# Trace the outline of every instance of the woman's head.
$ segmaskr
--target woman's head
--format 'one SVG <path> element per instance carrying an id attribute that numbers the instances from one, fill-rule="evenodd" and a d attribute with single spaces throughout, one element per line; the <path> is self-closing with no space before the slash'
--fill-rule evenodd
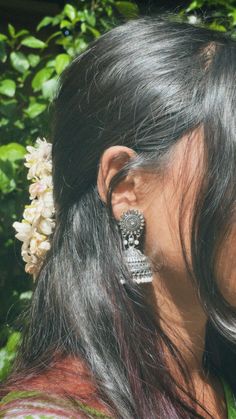
<path id="1" fill-rule="evenodd" d="M 198 417 L 181 399 L 179 391 L 166 366 L 162 345 L 167 347 L 181 367 L 181 356 L 160 326 L 157 315 L 148 303 L 147 292 L 151 292 L 152 285 L 138 285 L 133 283 L 124 260 L 121 235 L 117 227 L 117 221 L 126 209 L 137 208 L 144 213 L 146 228 L 141 250 L 150 257 L 155 276 L 160 275 L 176 287 L 193 284 L 207 315 L 215 340 L 222 335 L 224 346 L 220 357 L 226 355 L 227 339 L 235 348 L 235 310 L 228 305 L 229 296 L 226 290 L 225 266 L 229 267 L 225 259 L 216 273 L 218 250 L 222 251 L 223 240 L 233 223 L 235 194 L 235 104 L 236 44 L 227 35 L 180 22 L 163 15 L 133 19 L 111 30 L 92 43 L 88 50 L 76 58 L 63 73 L 55 103 L 52 142 L 54 197 L 57 214 L 56 225 L 51 248 L 39 275 L 30 310 L 30 317 L 21 348 L 22 358 L 18 365 L 25 369 L 49 363 L 54 350 L 80 355 L 86 360 L 100 385 L 100 395 L 114 410 L 118 418 L 147 418 L 165 417 L 180 418 Z M 226 373 L 236 388 L 229 365 Z M 121 285 L 119 279 L 125 277 L 126 285 Z M 233 281 L 234 270 L 230 274 Z"/>
<path id="2" fill-rule="evenodd" d="M 220 260 L 219 253 L 214 261 L 214 255 L 222 241 L 221 234 L 226 234 L 226 227 L 233 222 L 232 213 L 235 196 L 234 180 L 236 167 L 235 162 L 235 43 L 226 36 L 209 30 L 160 18 L 145 18 L 130 21 L 105 34 L 91 45 L 88 51 L 78 57 L 64 73 L 56 102 L 53 146 L 55 197 L 59 212 L 79 201 L 92 187 L 97 194 L 96 185 L 101 199 L 113 212 L 114 219 L 118 220 L 124 211 L 135 206 L 143 211 L 146 221 L 146 230 L 144 248 L 159 272 L 171 277 L 186 276 L 186 261 L 182 253 L 184 244 L 189 264 L 188 268 L 199 283 L 204 303 L 211 305 L 218 291 L 213 270 L 216 263 Z M 227 290 L 225 285 L 229 278 L 229 257 L 224 257 L 218 271 L 222 273 L 220 283 L 228 299 L 236 304 L 236 300 Z M 108 195 L 110 180 L 113 191 L 111 206 Z M 227 278 L 224 273 L 227 265 Z"/>

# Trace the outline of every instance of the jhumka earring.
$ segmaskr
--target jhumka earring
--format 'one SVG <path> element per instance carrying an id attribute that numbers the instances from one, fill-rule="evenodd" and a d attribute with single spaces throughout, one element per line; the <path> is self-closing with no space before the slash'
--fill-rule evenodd
<path id="1" fill-rule="evenodd" d="M 147 257 L 138 249 L 135 246 L 139 245 L 139 241 L 138 239 L 141 235 L 144 228 L 145 223 L 143 214 L 139 210 L 135 209 L 131 209 L 124 212 L 121 217 L 118 223 L 120 228 L 122 232 L 124 249 L 124 256 L 128 264 L 130 270 L 132 274 L 133 281 L 139 283 L 143 283 L 152 282 L 152 271 Z M 126 282 L 123 278 L 119 282 L 124 283 Z"/>

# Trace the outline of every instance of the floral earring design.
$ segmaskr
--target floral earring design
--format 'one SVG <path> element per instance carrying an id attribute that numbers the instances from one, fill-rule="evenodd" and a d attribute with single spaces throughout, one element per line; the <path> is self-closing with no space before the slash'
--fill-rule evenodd
<path id="1" fill-rule="evenodd" d="M 143 213 L 136 209 L 131 209 L 124 212 L 121 217 L 118 223 L 120 228 L 122 232 L 124 249 L 124 256 L 131 272 L 133 281 L 139 283 L 143 283 L 152 282 L 152 271 L 147 257 L 138 249 L 135 246 L 139 245 L 139 240 L 138 240 L 141 235 L 144 228 L 145 222 L 144 218 Z M 121 279 L 120 282 L 125 284 L 125 280 Z"/>

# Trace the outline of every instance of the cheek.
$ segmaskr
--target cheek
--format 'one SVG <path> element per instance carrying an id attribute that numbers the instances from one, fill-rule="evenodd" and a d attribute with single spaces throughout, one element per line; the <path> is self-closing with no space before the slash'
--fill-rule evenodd
<path id="1" fill-rule="evenodd" d="M 217 261 L 216 271 L 218 280 L 218 284 L 221 291 L 223 295 L 228 302 L 234 306 L 236 306 L 236 226 L 233 226 L 230 232 L 227 237 L 221 245 L 221 250 L 219 251 L 219 255 Z"/>
<path id="2" fill-rule="evenodd" d="M 180 252 L 178 246 L 178 242 L 177 238 L 169 224 L 169 220 L 167 220 L 165 215 L 163 216 L 159 211 L 158 218 L 152 220 L 153 221 L 147 225 L 146 234 L 145 251 L 153 261 L 155 261 L 162 269 L 166 269 L 171 267 L 176 269 L 180 269 Z"/>
<path id="3" fill-rule="evenodd" d="M 145 252 L 151 259 L 155 265 L 154 269 L 159 270 L 166 274 L 175 278 L 185 274 L 185 268 L 178 228 L 179 217 L 178 202 L 174 202 L 173 195 L 169 198 L 165 192 L 166 197 L 158 195 L 158 198 L 149 210 L 146 224 L 145 245 Z M 188 235 L 187 222 L 185 225 L 184 238 L 185 242 Z M 187 243 L 187 249 L 189 246 Z"/>

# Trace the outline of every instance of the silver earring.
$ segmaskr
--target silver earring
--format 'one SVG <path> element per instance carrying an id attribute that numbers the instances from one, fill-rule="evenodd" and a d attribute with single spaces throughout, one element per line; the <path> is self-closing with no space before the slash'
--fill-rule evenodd
<path id="1" fill-rule="evenodd" d="M 141 235 L 144 228 L 145 223 L 143 215 L 139 210 L 135 209 L 131 209 L 123 213 L 118 223 L 122 232 L 124 249 L 124 255 L 132 274 L 132 278 L 134 282 L 143 283 L 152 282 L 152 271 L 148 259 L 139 249 L 135 248 L 139 243 L 138 239 Z M 125 279 L 121 279 L 120 282 L 125 283 Z M 129 246 L 126 250 L 125 246 Z"/>

